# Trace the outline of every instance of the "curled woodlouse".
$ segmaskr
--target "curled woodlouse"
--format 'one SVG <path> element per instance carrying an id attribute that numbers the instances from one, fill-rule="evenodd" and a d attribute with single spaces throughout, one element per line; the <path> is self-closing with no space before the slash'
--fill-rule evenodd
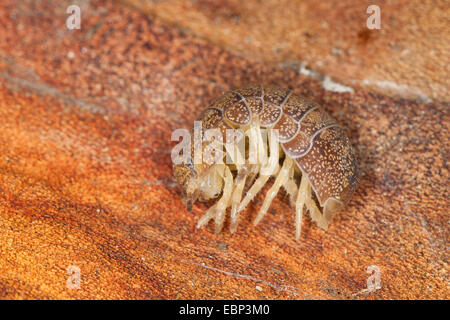
<path id="1" fill-rule="evenodd" d="M 183 196 L 189 211 L 196 199 L 207 200 L 221 196 L 219 200 L 210 208 L 198 222 L 198 227 L 205 225 L 209 220 L 214 219 L 216 232 L 220 232 L 223 226 L 227 208 L 231 206 L 231 216 L 230 231 L 235 232 L 240 213 L 263 187 L 271 177 L 275 177 L 275 181 L 267 193 L 262 206 L 254 222 L 254 226 L 261 220 L 281 187 L 288 193 L 296 212 L 296 239 L 300 237 L 303 211 L 306 209 L 318 226 L 326 230 L 335 214 L 342 209 L 355 189 L 357 182 L 357 167 L 354 151 L 341 126 L 316 103 L 294 93 L 290 90 L 278 87 L 265 87 L 255 85 L 226 92 L 212 103 L 200 116 L 201 130 L 216 129 L 227 136 L 228 130 L 238 128 L 247 130 L 247 139 L 250 147 L 245 149 L 244 163 L 194 163 L 191 158 L 187 162 L 174 164 L 174 174 L 183 191 Z M 261 129 L 269 129 L 269 142 L 262 140 Z M 253 157 L 248 156 L 251 145 L 255 145 Z M 204 150 L 206 145 L 201 141 L 199 149 Z M 195 141 L 189 148 L 194 151 Z"/>

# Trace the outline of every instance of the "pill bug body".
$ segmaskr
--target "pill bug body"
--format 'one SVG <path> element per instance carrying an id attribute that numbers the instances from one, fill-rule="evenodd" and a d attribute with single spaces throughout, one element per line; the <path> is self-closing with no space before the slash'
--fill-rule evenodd
<path id="1" fill-rule="evenodd" d="M 296 212 L 296 238 L 300 237 L 302 215 L 305 208 L 319 227 L 326 229 L 336 213 L 341 210 L 349 199 L 357 184 L 357 169 L 354 151 L 342 127 L 316 103 L 308 100 L 288 89 L 256 85 L 226 92 L 212 103 L 200 116 L 203 130 L 217 129 L 225 135 L 227 129 L 240 128 L 246 129 L 250 132 L 250 141 L 260 141 L 260 130 L 265 128 L 277 132 L 276 137 L 270 139 L 266 149 L 257 147 L 257 163 L 246 163 L 239 165 L 216 164 L 212 165 L 187 163 L 174 165 L 174 174 L 183 191 L 184 198 L 189 209 L 194 201 L 199 198 L 205 200 L 220 196 L 219 200 L 209 209 L 199 221 L 198 227 L 205 225 L 209 220 L 214 219 L 217 233 L 222 229 L 227 208 L 231 206 L 231 233 L 236 230 L 239 214 L 268 181 L 270 177 L 275 177 L 275 181 L 267 193 L 263 204 L 255 220 L 255 225 L 262 219 L 280 188 L 283 187 L 289 195 Z M 269 173 L 263 170 L 270 163 L 276 167 Z M 279 159 L 271 159 L 276 155 L 283 158 L 283 164 L 279 165 Z M 276 140 L 277 144 L 271 142 Z"/>

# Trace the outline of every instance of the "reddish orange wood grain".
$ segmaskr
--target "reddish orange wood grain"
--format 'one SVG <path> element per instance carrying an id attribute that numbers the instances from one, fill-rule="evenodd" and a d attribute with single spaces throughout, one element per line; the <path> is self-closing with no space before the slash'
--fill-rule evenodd
<path id="1" fill-rule="evenodd" d="M 308 69 L 317 70 L 347 85 L 390 95 L 428 100 L 449 101 L 447 76 L 449 72 L 448 61 L 448 44 L 450 40 L 446 15 L 450 10 L 450 4 L 444 0 L 361 1 L 357 0 L 329 1 L 299 0 L 203 0 L 189 1 L 167 0 L 163 1 L 141 0 L 124 0 L 122 1 L 166 22 L 186 29 L 190 32 L 208 40 L 217 45 L 264 62 L 275 63 L 309 73 Z M 366 26 L 377 16 L 380 20 L 379 29 L 370 29 Z M 373 5 L 378 6 L 379 16 L 374 15 L 374 9 L 367 11 Z"/>
<path id="2" fill-rule="evenodd" d="M 324 90 L 320 82 L 290 70 L 264 64 L 236 55 L 116 3 L 93 1 L 85 11 L 81 30 L 69 31 L 65 28 L 65 6 L 48 3 L 1 1 L 0 6 L 0 232 L 0 299 L 107 298 L 184 299 L 313 299 L 322 298 L 337 299 L 448 298 L 448 173 L 449 117 L 448 104 L 397 99 L 368 92 L 336 93 Z M 337 217 L 326 233 L 305 217 L 301 241 L 295 241 L 294 216 L 285 197 L 279 196 L 265 219 L 255 229 L 251 223 L 261 203 L 261 194 L 246 211 L 236 234 L 214 234 L 211 227 L 196 231 L 195 224 L 207 206 L 199 203 L 190 214 L 184 208 L 172 175 L 170 152 L 172 147 L 171 132 L 177 128 L 188 128 L 209 101 L 225 90 L 254 82 L 282 85 L 320 103 L 344 126 L 357 151 L 362 173 L 361 182 L 346 211 Z M 378 265 L 381 271 L 381 289 L 366 294 L 367 266 Z M 79 266 L 81 274 L 80 290 L 67 288 L 68 266 Z"/>

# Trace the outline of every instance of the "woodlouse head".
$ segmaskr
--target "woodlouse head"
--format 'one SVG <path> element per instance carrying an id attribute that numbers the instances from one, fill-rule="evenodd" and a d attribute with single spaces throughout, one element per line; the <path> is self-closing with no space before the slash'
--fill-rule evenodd
<path id="1" fill-rule="evenodd" d="M 219 173 L 209 166 L 201 165 L 194 165 L 189 163 L 187 164 L 178 164 L 173 167 L 175 177 L 181 188 L 182 194 L 182 199 L 186 206 L 189 212 L 191 212 L 193 203 L 197 200 L 204 201 L 216 198 L 221 192 L 223 187 L 223 183 Z"/>

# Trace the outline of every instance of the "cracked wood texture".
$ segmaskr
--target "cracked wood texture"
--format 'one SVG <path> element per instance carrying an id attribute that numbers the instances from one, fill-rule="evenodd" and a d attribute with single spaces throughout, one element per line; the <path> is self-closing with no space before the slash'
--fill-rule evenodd
<path id="1" fill-rule="evenodd" d="M 73 1 L 43 2 L 1 0 L 0 9 L 0 299 L 55 299 L 59 298 L 190 299 L 449 299 L 448 284 L 449 115 L 448 86 L 429 95 L 433 102 L 372 92 L 363 86 L 345 94 L 325 90 L 320 79 L 308 77 L 301 70 L 260 60 L 248 53 L 240 54 L 225 42 L 219 45 L 198 32 L 171 25 L 155 11 L 151 17 L 124 4 L 107 1 L 80 1 L 82 16 L 81 30 L 68 30 L 65 25 L 67 7 Z M 319 103 L 342 124 L 356 149 L 362 174 L 360 184 L 344 212 L 337 216 L 326 233 L 305 217 L 301 241 L 295 241 L 294 215 L 285 194 L 279 195 L 264 220 L 255 228 L 251 223 L 264 197 L 260 194 L 243 214 L 237 233 L 232 236 L 228 231 L 215 235 L 211 226 L 197 231 L 194 225 L 208 206 L 197 203 L 189 214 L 181 202 L 171 168 L 171 132 L 178 128 L 189 128 L 205 106 L 224 91 L 256 82 L 287 87 Z M 444 71 L 427 64 L 418 64 L 418 72 L 424 72 L 425 80 L 412 74 L 408 81 L 439 81 Z M 377 265 L 381 272 L 381 289 L 367 292 L 367 267 Z M 67 268 L 76 265 L 81 271 L 80 289 L 69 289 Z M 322 44 L 309 43 L 310 48 L 320 50 Z M 421 30 L 434 21 L 430 16 Z M 274 29 L 281 17 L 274 15 Z M 426 37 L 420 41 L 435 41 Z"/>

